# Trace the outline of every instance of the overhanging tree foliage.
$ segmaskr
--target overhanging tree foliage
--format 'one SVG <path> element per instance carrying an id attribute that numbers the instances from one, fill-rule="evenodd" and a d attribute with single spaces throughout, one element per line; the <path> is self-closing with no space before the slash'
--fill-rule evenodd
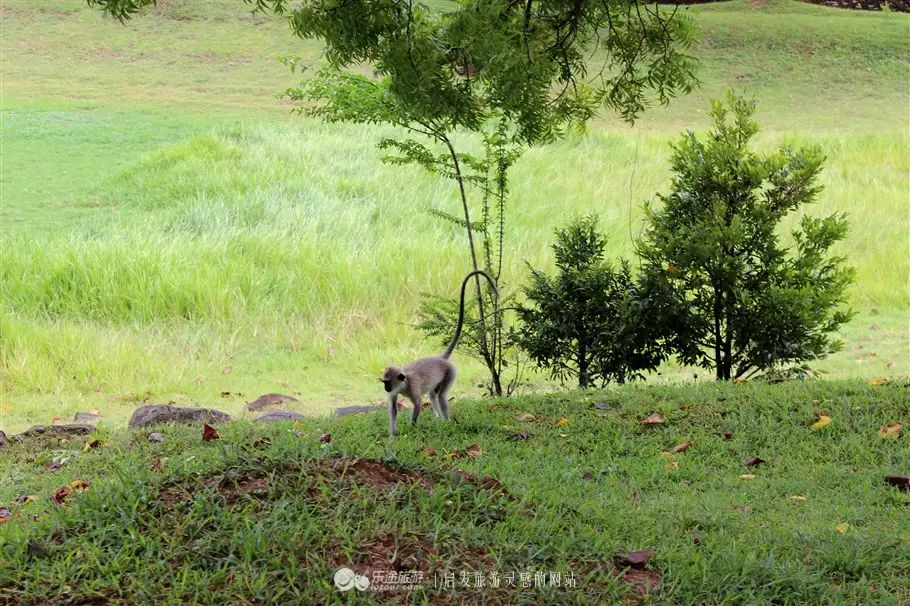
<path id="1" fill-rule="evenodd" d="M 492 133 L 505 123 L 511 144 L 499 148 L 515 155 L 525 146 L 549 142 L 586 123 L 601 110 L 612 110 L 631 122 L 653 100 L 666 104 L 676 94 L 688 92 L 694 83 L 694 60 L 685 53 L 692 41 L 692 28 L 676 9 L 628 0 L 467 0 L 448 2 L 435 9 L 411 0 L 241 0 L 257 9 L 285 17 L 296 37 L 323 41 L 325 63 L 288 95 L 302 102 L 302 111 L 329 121 L 394 125 L 409 131 L 410 137 L 383 140 L 379 146 L 397 152 L 392 161 L 414 163 L 456 181 L 472 269 L 480 268 L 469 193 L 473 184 L 481 197 L 490 195 L 491 182 L 480 175 L 495 159 L 467 155 L 456 140 L 457 133 Z M 487 340 L 485 298 L 477 278 L 479 353 L 493 376 L 493 393 L 503 393 L 495 370 L 501 362 Z M 156 0 L 87 0 L 90 4 L 124 21 Z M 364 65 L 372 68 L 373 77 L 364 75 Z"/>

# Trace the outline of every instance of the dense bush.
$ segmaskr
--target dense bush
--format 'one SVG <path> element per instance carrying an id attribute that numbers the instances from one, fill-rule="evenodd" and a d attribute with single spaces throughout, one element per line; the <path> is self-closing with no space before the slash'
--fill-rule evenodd
<path id="1" fill-rule="evenodd" d="M 656 368 L 665 357 L 656 325 L 648 322 L 650 302 L 644 299 L 626 261 L 621 260 L 616 268 L 604 259 L 605 238 L 598 232 L 596 219 L 592 216 L 575 220 L 566 227 L 557 230 L 553 249 L 556 259 L 557 275 L 550 277 L 541 271 L 532 269 L 531 283 L 524 291 L 528 301 L 518 310 L 522 324 L 519 335 L 520 344 L 539 367 L 549 369 L 552 375 L 564 381 L 570 377 L 577 377 L 578 386 L 583 388 L 612 381 L 622 383 L 640 376 L 642 372 Z"/>
<path id="2" fill-rule="evenodd" d="M 672 342 L 681 363 L 715 369 L 717 380 L 745 379 L 756 373 L 810 361 L 836 351 L 841 345 L 830 335 L 852 316 L 841 307 L 853 275 L 842 257 L 831 256 L 828 250 L 845 236 L 848 226 L 843 214 L 819 218 L 803 216 L 799 228 L 792 232 L 793 246 L 783 244 L 777 226 L 796 208 L 814 201 L 821 188 L 816 183 L 824 159 L 818 149 L 781 149 L 763 156 L 750 150 L 749 144 L 759 127 L 752 119 L 755 103 L 730 94 L 726 104 L 715 102 L 712 107 L 713 130 L 702 140 L 689 131 L 673 147 L 671 193 L 659 197 L 661 207 L 647 209 L 648 228 L 639 245 L 647 285 L 663 304 L 657 320 L 673 327 Z"/>

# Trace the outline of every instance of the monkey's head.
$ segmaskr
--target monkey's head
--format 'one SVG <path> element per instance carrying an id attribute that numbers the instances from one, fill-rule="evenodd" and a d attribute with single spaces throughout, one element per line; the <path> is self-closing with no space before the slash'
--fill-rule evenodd
<path id="1" fill-rule="evenodd" d="M 386 392 L 399 392 L 406 380 L 406 376 L 401 368 L 396 366 L 390 366 L 385 369 L 379 380 L 383 383 Z"/>

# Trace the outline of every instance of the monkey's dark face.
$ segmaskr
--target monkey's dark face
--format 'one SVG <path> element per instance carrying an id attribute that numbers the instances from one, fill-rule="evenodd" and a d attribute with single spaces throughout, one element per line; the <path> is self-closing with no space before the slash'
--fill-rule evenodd
<path id="1" fill-rule="evenodd" d="M 389 366 L 383 373 L 379 380 L 383 383 L 385 391 L 388 392 L 399 391 L 406 379 L 405 375 L 400 368 L 393 366 Z"/>

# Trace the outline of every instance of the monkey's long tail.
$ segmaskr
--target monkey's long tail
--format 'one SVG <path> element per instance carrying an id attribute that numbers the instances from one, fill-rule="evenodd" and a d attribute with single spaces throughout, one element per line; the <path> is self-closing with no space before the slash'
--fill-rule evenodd
<path id="1" fill-rule="evenodd" d="M 475 275 L 482 275 L 488 280 L 494 291 L 495 295 L 498 301 L 499 295 L 498 289 L 495 282 L 489 274 L 482 270 L 475 270 L 468 273 L 461 284 L 459 316 L 457 326 L 454 334 L 450 342 L 442 355 L 443 358 L 448 359 L 456 347 L 460 337 L 464 321 L 465 297 L 466 286 L 470 278 Z"/>

